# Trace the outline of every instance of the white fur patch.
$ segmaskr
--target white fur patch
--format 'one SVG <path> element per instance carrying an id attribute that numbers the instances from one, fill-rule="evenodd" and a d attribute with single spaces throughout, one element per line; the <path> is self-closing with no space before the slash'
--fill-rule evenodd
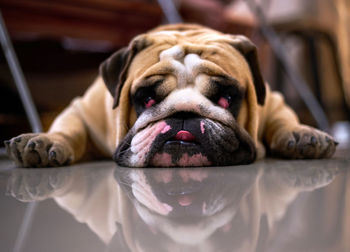
<path id="1" fill-rule="evenodd" d="M 184 50 L 180 45 L 176 45 L 166 50 L 162 51 L 160 55 L 160 61 L 170 59 L 178 60 L 180 61 L 184 56 Z"/>
<path id="2" fill-rule="evenodd" d="M 177 45 L 161 52 L 160 57 L 160 61 L 167 61 L 171 64 L 175 71 L 174 72 L 178 82 L 178 87 L 181 88 L 185 87 L 188 84 L 194 83 L 196 77 L 199 69 L 201 65 L 204 61 L 196 54 L 189 54 L 185 55 L 185 51 L 183 47 L 179 45 Z"/>

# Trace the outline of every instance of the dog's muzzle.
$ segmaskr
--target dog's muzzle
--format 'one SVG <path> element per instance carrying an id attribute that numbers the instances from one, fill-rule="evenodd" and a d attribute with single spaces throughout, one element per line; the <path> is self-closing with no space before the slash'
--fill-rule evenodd
<path id="1" fill-rule="evenodd" d="M 228 126 L 222 124 L 222 123 L 187 112 L 179 112 L 166 119 L 151 124 L 136 133 L 131 129 L 123 141 L 118 147 L 112 158 L 121 166 L 140 167 L 155 166 L 159 167 L 188 166 L 221 166 L 243 164 L 251 163 L 255 160 L 256 154 L 255 146 L 251 138 L 246 131 L 241 129 L 238 125 Z"/>

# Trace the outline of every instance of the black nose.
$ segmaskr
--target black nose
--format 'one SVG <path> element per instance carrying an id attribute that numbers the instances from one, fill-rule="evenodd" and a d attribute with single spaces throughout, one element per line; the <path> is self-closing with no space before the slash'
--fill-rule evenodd
<path id="1" fill-rule="evenodd" d="M 189 112 L 183 111 L 182 112 L 178 112 L 173 114 L 171 117 L 172 118 L 187 120 L 188 119 L 193 119 L 201 117 L 197 114 L 193 112 Z"/>
<path id="2" fill-rule="evenodd" d="M 170 116 L 170 118 L 176 121 L 180 121 L 182 125 L 180 130 L 184 130 L 188 131 L 193 134 L 198 131 L 200 130 L 200 121 L 201 116 L 198 114 L 193 112 L 181 111 L 179 112 L 177 112 Z"/>

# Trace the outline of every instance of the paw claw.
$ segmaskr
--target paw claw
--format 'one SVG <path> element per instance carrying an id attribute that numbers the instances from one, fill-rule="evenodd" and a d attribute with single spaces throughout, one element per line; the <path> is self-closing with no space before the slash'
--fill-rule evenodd
<path id="1" fill-rule="evenodd" d="M 16 150 L 14 154 L 15 154 L 16 157 L 20 163 L 24 163 L 23 162 L 22 156 L 20 151 Z"/>
<path id="2" fill-rule="evenodd" d="M 298 141 L 299 143 L 300 138 L 300 134 L 296 132 L 293 132 L 293 135 L 297 143 Z"/>
<path id="3" fill-rule="evenodd" d="M 55 151 L 51 151 L 49 154 L 49 159 L 52 160 L 56 159 L 56 152 Z"/>
<path id="4" fill-rule="evenodd" d="M 295 142 L 292 140 L 290 140 L 287 145 L 287 149 L 290 150 L 295 146 Z"/>
<path id="5" fill-rule="evenodd" d="M 32 142 L 28 144 L 28 149 L 33 150 L 34 150 L 36 145 L 35 142 Z"/>
<path id="6" fill-rule="evenodd" d="M 311 139 L 311 143 L 314 147 L 317 143 L 317 140 L 315 136 L 312 136 Z"/>

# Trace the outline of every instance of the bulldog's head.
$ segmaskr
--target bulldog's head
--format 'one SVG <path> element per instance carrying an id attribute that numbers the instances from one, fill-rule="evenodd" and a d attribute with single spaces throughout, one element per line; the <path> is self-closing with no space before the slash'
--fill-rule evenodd
<path id="1" fill-rule="evenodd" d="M 199 26 L 191 25 L 172 25 L 161 27 L 135 38 L 128 47 L 118 51 L 102 64 L 100 70 L 108 89 L 114 97 L 114 106 L 118 107 L 117 122 L 117 149 L 113 157 L 119 165 L 136 167 L 159 166 L 191 166 L 230 165 L 250 163 L 254 161 L 256 156 L 257 121 L 256 116 L 258 104 L 263 105 L 265 97 L 265 86 L 258 66 L 256 48 L 248 39 L 242 36 L 232 36 Z"/>

